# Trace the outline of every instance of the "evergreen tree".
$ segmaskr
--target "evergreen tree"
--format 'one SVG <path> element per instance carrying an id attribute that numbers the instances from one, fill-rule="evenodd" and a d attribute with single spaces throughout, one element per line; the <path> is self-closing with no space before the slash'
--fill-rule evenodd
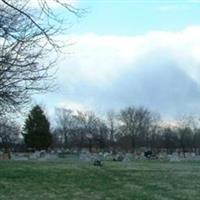
<path id="1" fill-rule="evenodd" d="M 52 136 L 50 132 L 50 124 L 48 120 L 40 106 L 36 105 L 30 112 L 25 122 L 24 131 L 24 139 L 27 146 L 28 147 L 33 148 L 38 150 L 47 149 L 52 143 Z"/>

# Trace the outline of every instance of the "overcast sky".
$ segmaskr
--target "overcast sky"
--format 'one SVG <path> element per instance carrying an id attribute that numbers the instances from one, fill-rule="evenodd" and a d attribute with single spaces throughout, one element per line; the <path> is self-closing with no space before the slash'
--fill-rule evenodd
<path id="1" fill-rule="evenodd" d="M 86 16 L 81 19 L 73 21 L 73 27 L 63 35 L 58 37 L 65 43 L 71 42 L 75 44 L 64 49 L 65 54 L 61 55 L 57 63 L 59 69 L 57 74 L 58 90 L 50 94 L 44 95 L 36 98 L 35 102 L 44 104 L 49 112 L 53 112 L 54 108 L 62 106 L 67 108 L 85 110 L 95 110 L 100 113 L 104 112 L 111 109 L 119 109 L 131 105 L 144 106 L 154 111 L 159 112 L 165 117 L 175 117 L 178 115 L 187 114 L 200 113 L 200 5 L 200 1 L 190 0 L 169 1 L 161 0 L 160 1 L 142 0 L 74 0 L 73 4 L 81 8 L 86 8 L 88 12 Z"/>

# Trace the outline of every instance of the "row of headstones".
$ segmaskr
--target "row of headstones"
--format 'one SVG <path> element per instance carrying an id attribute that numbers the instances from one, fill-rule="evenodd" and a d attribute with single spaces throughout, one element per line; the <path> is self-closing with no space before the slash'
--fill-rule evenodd
<path id="1" fill-rule="evenodd" d="M 84 153 L 80 153 L 79 158 L 80 160 L 85 161 L 93 161 L 97 160 L 102 161 L 122 161 L 126 162 L 134 160 L 134 158 L 133 154 L 129 153 L 126 154 L 120 153 L 114 155 L 111 153 L 100 153 L 102 152 L 98 153 L 94 153 L 82 152 Z"/>
<path id="2" fill-rule="evenodd" d="M 70 153 L 71 152 L 64 150 L 66 151 L 60 150 L 54 150 L 50 151 L 40 150 L 42 151 L 37 151 L 30 153 L 12 153 L 11 156 L 11 160 L 55 160 L 61 158 L 65 158 L 69 157 Z"/>
<path id="3" fill-rule="evenodd" d="M 120 152 L 114 155 L 113 154 L 108 152 L 102 153 L 103 152 L 97 153 L 95 153 L 83 152 L 79 154 L 79 159 L 85 161 L 93 161 L 97 160 L 102 161 L 120 161 L 127 162 L 135 160 L 144 160 L 148 158 L 146 157 L 145 157 L 144 153 L 136 154 L 136 155 L 129 153 L 123 154 L 125 153 L 120 153 Z M 60 153 L 55 151 L 51 152 L 47 152 L 43 150 L 44 151 L 36 151 L 33 153 L 13 153 L 11 154 L 11 159 L 14 160 L 54 160 L 58 158 L 62 158 L 62 156 L 63 152 Z M 176 152 L 169 155 L 167 153 L 163 152 L 164 153 L 159 153 L 156 157 L 156 159 L 160 160 L 177 161 L 200 161 L 200 155 L 196 155 L 195 153 L 178 153 Z M 7 153 L 0 152 L 0 160 L 8 160 L 10 157 Z"/>
<path id="4" fill-rule="evenodd" d="M 171 162 L 176 161 L 200 161 L 200 155 L 197 155 L 194 153 L 185 152 L 187 153 L 175 153 L 177 152 L 174 153 L 170 155 L 168 155 L 169 161 L 173 161 Z"/>
<path id="5" fill-rule="evenodd" d="M 23 161 L 28 160 L 54 160 L 58 158 L 58 155 L 54 153 L 50 153 L 45 151 L 46 150 L 41 150 L 43 151 L 36 151 L 32 153 L 12 153 L 11 156 L 11 160 L 23 160 L 21 161 L 25 160 Z"/>
<path id="6" fill-rule="evenodd" d="M 28 160 L 54 160 L 60 158 L 67 158 L 72 153 L 67 150 L 58 149 L 56 150 L 48 151 L 44 150 L 32 152 L 17 153 L 13 153 L 15 152 L 9 154 L 2 151 L 0 151 L 0 160 L 10 160 L 8 159 L 15 160 L 23 161 Z M 72 152 L 73 154 L 77 154 L 77 152 Z"/>
<path id="7" fill-rule="evenodd" d="M 167 157 L 162 155 L 162 156 L 157 155 L 157 156 L 149 154 L 146 154 L 146 152 L 142 152 L 138 154 L 128 153 L 124 153 L 120 152 L 116 154 L 108 153 L 97 153 L 82 152 L 79 156 L 80 160 L 89 161 L 91 161 L 97 159 L 103 161 L 119 161 L 128 162 L 136 160 L 140 160 L 155 159 L 159 159 L 161 160 L 168 159 Z"/>
<path id="8" fill-rule="evenodd" d="M 97 160 L 102 161 L 119 161 L 128 162 L 136 160 L 141 160 L 154 159 L 162 161 L 200 161 L 200 155 L 196 155 L 195 153 L 177 153 L 177 152 L 170 154 L 163 152 L 151 157 L 145 156 L 145 153 L 136 154 L 136 155 L 130 153 L 122 154 L 124 153 L 119 153 L 114 155 L 111 153 L 96 153 L 82 152 L 84 153 L 80 153 L 79 158 L 80 160 L 87 161 L 93 161 Z"/>

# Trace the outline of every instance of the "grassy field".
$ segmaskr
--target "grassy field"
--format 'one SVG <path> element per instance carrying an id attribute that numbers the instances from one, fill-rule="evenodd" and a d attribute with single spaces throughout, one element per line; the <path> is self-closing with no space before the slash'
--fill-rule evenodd
<path id="1" fill-rule="evenodd" d="M 174 163 L 162 163 L 155 161 L 140 161 L 128 163 L 109 162 L 105 162 L 103 168 L 95 167 L 88 163 L 69 160 L 70 161 L 56 162 L 16 162 L 12 161 L 8 162 L 0 162 L 0 200 L 74 200 L 107 200 L 111 199 L 116 200 L 167 200 L 171 199 L 182 200 L 200 200 L 200 163 L 196 162 Z"/>

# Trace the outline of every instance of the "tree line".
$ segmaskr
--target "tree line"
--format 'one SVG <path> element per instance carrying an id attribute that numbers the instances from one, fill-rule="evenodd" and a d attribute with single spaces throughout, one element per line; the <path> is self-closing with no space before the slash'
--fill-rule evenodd
<path id="1" fill-rule="evenodd" d="M 88 148 L 90 152 L 93 150 L 104 151 L 104 150 L 113 152 L 118 151 L 134 152 L 140 149 L 149 149 L 158 152 L 164 149 L 168 154 L 178 150 L 182 152 L 195 152 L 199 154 L 200 146 L 200 134 L 199 121 L 190 116 L 191 117 L 183 117 L 177 121 L 175 125 L 171 124 L 165 124 L 161 119 L 160 115 L 147 109 L 148 108 L 131 106 L 123 109 L 118 112 L 110 111 L 105 115 L 107 116 L 99 117 L 93 112 L 74 112 L 74 111 L 62 108 L 56 110 L 56 126 L 53 131 L 55 139 L 54 140 L 54 145 L 67 148 L 71 148 L 75 147 L 80 150 L 83 148 Z"/>
<path id="2" fill-rule="evenodd" d="M 31 7 L 34 1 L 28 0 L 0 0 L 0 143 L 1 147 L 8 149 L 12 146 L 17 146 L 23 138 L 25 143 L 24 148 L 44 149 L 57 147 L 82 149 L 87 147 L 90 151 L 99 150 L 105 150 L 116 151 L 119 149 L 126 151 L 134 151 L 142 147 L 158 150 L 163 148 L 170 152 L 179 149 L 184 152 L 189 151 L 199 152 L 200 145 L 200 130 L 198 126 L 198 121 L 194 126 L 185 122 L 180 123 L 177 127 L 167 126 L 161 126 L 159 116 L 142 107 L 138 108 L 133 106 L 125 108 L 118 112 L 110 112 L 105 116 L 99 117 L 93 112 L 85 112 L 62 109 L 56 109 L 56 125 L 50 129 L 50 124 L 42 109 L 40 107 L 34 107 L 27 118 L 22 133 L 21 133 L 19 125 L 16 124 L 15 120 L 11 120 L 8 114 L 19 110 L 29 103 L 33 94 L 38 93 L 45 92 L 52 88 L 52 82 L 54 75 L 52 68 L 55 60 L 46 60 L 50 52 L 58 53 L 62 46 L 54 38 L 68 27 L 64 27 L 62 15 L 57 15 L 56 9 L 46 0 L 34 0 L 38 7 Z M 74 16 L 79 17 L 83 14 L 82 9 L 75 8 L 67 1 L 53 0 L 54 3 L 65 12 Z"/>
<path id="3" fill-rule="evenodd" d="M 186 117 L 176 122 L 176 126 L 166 125 L 161 119 L 160 115 L 152 112 L 146 108 L 131 106 L 123 109 L 118 112 L 110 111 L 104 116 L 99 116 L 93 112 L 74 111 L 69 109 L 61 108 L 57 108 L 55 111 L 55 124 L 50 126 L 50 123 L 43 109 L 39 105 L 35 105 L 31 110 L 26 119 L 21 132 L 16 123 L 12 123 L 8 120 L 1 121 L 0 126 L 0 146 L 5 148 L 18 147 L 22 146 L 24 151 L 31 150 L 53 149 L 57 148 L 62 149 L 73 149 L 79 151 L 86 149 L 91 152 L 105 151 L 109 151 L 114 153 L 119 151 L 130 152 L 135 152 L 139 150 L 152 150 L 155 152 L 163 151 L 164 150 L 168 153 L 172 153 L 176 151 L 184 152 L 194 152 L 199 154 L 200 150 L 200 134 L 199 121 L 191 117 Z M 17 137 L 21 134 L 21 140 Z"/>

